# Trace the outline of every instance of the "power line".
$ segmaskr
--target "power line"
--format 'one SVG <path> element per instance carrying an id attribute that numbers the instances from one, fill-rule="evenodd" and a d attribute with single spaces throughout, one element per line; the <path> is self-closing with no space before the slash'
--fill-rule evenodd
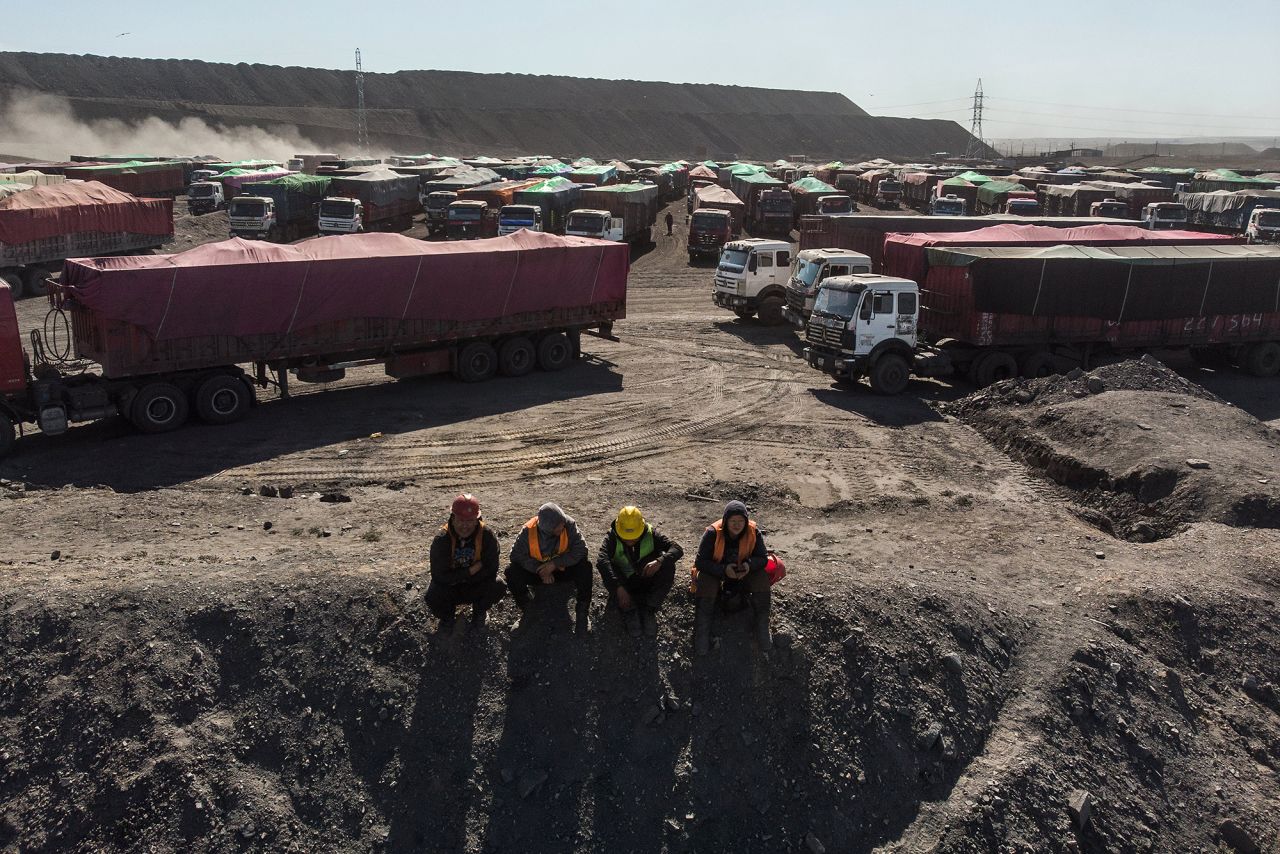
<path id="1" fill-rule="evenodd" d="M 967 95 L 966 97 L 945 99 L 934 101 L 916 102 L 912 103 L 884 106 L 876 105 L 877 110 L 886 110 L 899 109 L 909 107 L 948 103 L 963 102 L 968 103 L 970 99 Z"/>
<path id="2" fill-rule="evenodd" d="M 1173 111 L 1146 110 L 1129 108 L 1111 108 L 1092 105 L 1083 105 L 1056 103 L 1043 101 L 1002 97 L 997 100 L 1040 105 L 1113 112 L 1132 113 L 1146 113 L 1164 115 L 1175 115 L 1202 118 L 1236 118 L 1270 120 L 1280 121 L 1280 117 L 1196 113 Z"/>

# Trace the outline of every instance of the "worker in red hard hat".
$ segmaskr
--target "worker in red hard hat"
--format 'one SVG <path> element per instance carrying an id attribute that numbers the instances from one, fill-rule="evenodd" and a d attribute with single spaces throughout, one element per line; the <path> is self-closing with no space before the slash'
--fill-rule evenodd
<path id="1" fill-rule="evenodd" d="M 488 609 L 504 598 L 506 587 L 497 577 L 500 557 L 497 539 L 484 523 L 479 502 L 472 494 L 464 493 L 454 499 L 448 520 L 432 541 L 430 552 L 430 566 L 431 580 L 425 595 L 427 605 L 439 620 L 441 633 L 452 633 L 456 626 L 456 610 L 460 605 L 472 604 L 472 630 L 483 629 Z"/>

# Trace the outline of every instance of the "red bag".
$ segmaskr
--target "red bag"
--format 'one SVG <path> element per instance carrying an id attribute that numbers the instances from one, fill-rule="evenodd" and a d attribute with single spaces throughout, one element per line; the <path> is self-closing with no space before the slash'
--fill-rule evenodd
<path id="1" fill-rule="evenodd" d="M 786 576 L 787 571 L 784 562 L 775 554 L 769 553 L 765 569 L 770 581 L 770 587 Z"/>

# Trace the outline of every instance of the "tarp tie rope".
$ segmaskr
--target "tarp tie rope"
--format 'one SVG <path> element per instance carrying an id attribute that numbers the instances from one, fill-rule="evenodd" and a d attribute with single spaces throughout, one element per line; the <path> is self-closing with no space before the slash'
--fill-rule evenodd
<path id="1" fill-rule="evenodd" d="M 601 246 L 598 256 L 597 263 L 593 278 L 593 284 L 590 299 L 593 302 L 598 283 L 598 278 L 602 265 L 604 254 L 604 250 Z"/>
<path id="2" fill-rule="evenodd" d="M 511 294 L 512 295 L 519 268 L 522 254 L 524 250 L 516 250 L 516 262 L 513 271 L 507 294 L 503 304 L 502 315 L 506 316 Z"/>
<path id="3" fill-rule="evenodd" d="M 1042 261 L 1042 268 L 1037 290 L 1036 296 L 1031 313 L 1032 317 L 1036 315 L 1037 311 L 1047 267 L 1047 258 Z"/>
<path id="4" fill-rule="evenodd" d="M 155 334 L 155 339 L 159 340 L 168 315 L 171 307 L 176 286 L 176 279 L 179 269 L 175 266 L 169 293 L 164 312 Z"/>
<path id="5" fill-rule="evenodd" d="M 1124 294 L 1117 319 L 1117 323 L 1122 321 L 1127 303 L 1134 269 L 1136 265 L 1130 263 L 1129 267 Z"/>
<path id="6" fill-rule="evenodd" d="M 299 311 L 306 285 L 313 262 L 309 261 L 304 272 L 304 276 L 299 288 L 298 297 L 288 326 L 283 336 L 286 340 L 291 334 Z"/>
<path id="7" fill-rule="evenodd" d="M 415 288 L 420 275 L 421 267 L 425 256 L 420 256 L 415 275 L 407 296 L 401 318 L 401 323 L 403 323 L 407 317 L 407 313 L 410 307 Z"/>
<path id="8" fill-rule="evenodd" d="M 1199 312 L 1200 317 L 1204 317 L 1204 308 L 1207 301 L 1207 297 L 1211 283 L 1214 264 L 1214 262 L 1210 261 L 1207 272 L 1205 285 Z"/>

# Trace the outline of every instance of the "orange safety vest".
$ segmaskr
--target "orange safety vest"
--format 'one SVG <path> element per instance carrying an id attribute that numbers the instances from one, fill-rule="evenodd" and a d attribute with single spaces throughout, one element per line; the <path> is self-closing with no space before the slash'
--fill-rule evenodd
<path id="1" fill-rule="evenodd" d="M 536 515 L 526 523 L 525 528 L 528 533 L 528 544 L 530 555 L 535 561 L 545 562 L 541 549 L 539 539 L 538 519 Z M 566 553 L 569 548 L 569 538 L 567 524 L 560 534 L 559 541 L 556 553 L 550 557 L 554 558 Z"/>
<path id="2" fill-rule="evenodd" d="M 484 524 L 481 520 L 477 526 L 474 538 L 475 560 L 481 559 L 484 528 Z M 441 531 L 449 535 L 452 557 L 452 552 L 456 550 L 458 541 L 458 536 L 448 523 L 442 527 Z"/>
<path id="3" fill-rule="evenodd" d="M 757 540 L 757 527 L 755 521 L 748 521 L 745 529 L 738 541 L 738 557 L 735 563 L 742 563 L 753 553 Z M 719 563 L 723 562 L 726 545 L 726 539 L 723 527 L 723 519 L 714 523 L 708 530 L 714 530 L 716 537 L 712 558 L 714 562 Z"/>

